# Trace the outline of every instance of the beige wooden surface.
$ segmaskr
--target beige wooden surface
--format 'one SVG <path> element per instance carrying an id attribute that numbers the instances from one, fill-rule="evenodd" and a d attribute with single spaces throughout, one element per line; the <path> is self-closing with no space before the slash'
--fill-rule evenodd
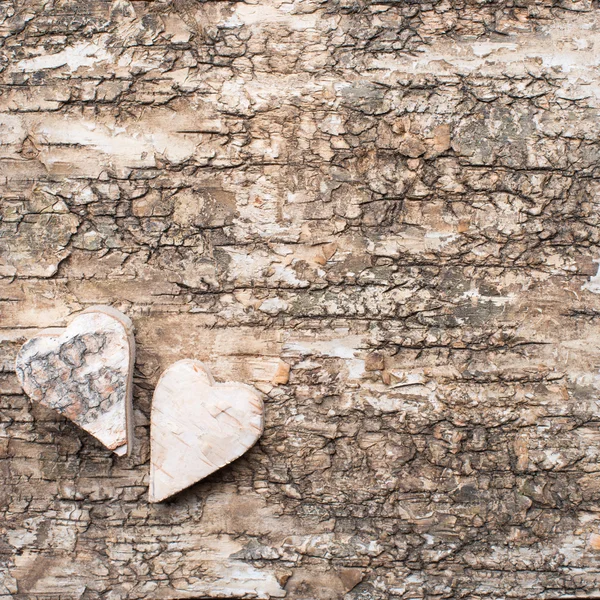
<path id="1" fill-rule="evenodd" d="M 599 18 L 593 2 L 370 2 L 366 0 L 93 2 L 27 1 L 0 3 L 0 195 L 0 361 L 0 591 L 6 598 L 84 600 L 226 597 L 322 599 L 563 598 L 599 594 L 600 433 L 598 429 L 600 284 L 594 277 L 599 256 Z M 45 327 L 64 327 L 75 313 L 94 304 L 110 304 L 133 319 L 138 347 L 134 380 L 135 445 L 131 458 L 118 458 L 61 417 L 26 400 L 12 366 L 20 345 Z M 265 393 L 265 434 L 245 456 L 165 504 L 147 504 L 151 393 L 166 366 L 185 357 L 204 361 L 218 380 L 246 382 Z"/>

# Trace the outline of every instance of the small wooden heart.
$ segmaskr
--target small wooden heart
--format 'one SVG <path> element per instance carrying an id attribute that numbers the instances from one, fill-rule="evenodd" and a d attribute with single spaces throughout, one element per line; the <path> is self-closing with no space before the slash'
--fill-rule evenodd
<path id="1" fill-rule="evenodd" d="M 133 439 L 132 400 L 132 382 L 135 348 L 132 323 L 124 314 L 110 307 L 95 306 L 78 315 L 60 335 L 50 329 L 24 343 L 16 359 L 16 372 L 25 393 L 33 400 L 62 414 L 92 435 L 108 448 L 120 456 L 130 454 Z"/>
<path id="2" fill-rule="evenodd" d="M 154 393 L 151 417 L 151 456 L 149 502 L 159 502 L 199 481 L 242 455 L 253 446 L 263 432 L 263 402 L 258 392 L 249 386 L 237 383 L 216 383 L 207 367 L 197 360 L 180 360 L 167 368 L 161 376 Z"/>

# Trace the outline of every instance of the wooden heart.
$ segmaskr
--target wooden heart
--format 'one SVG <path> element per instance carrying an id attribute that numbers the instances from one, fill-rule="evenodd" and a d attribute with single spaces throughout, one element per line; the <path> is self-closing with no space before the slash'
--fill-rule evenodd
<path id="1" fill-rule="evenodd" d="M 167 368 L 161 376 L 154 393 L 151 416 L 151 456 L 149 502 L 159 502 L 199 481 L 242 455 L 253 446 L 263 432 L 263 402 L 258 392 L 249 386 L 237 383 L 216 383 L 207 367 L 197 360 L 180 360 Z"/>
<path id="2" fill-rule="evenodd" d="M 132 382 L 135 348 L 132 324 L 128 317 L 111 307 L 95 306 L 78 315 L 60 335 L 50 329 L 24 343 L 16 359 L 16 372 L 24 391 L 31 399 L 60 413 L 96 438 L 109 449 L 120 455 L 130 455 L 133 437 L 132 402 Z"/>

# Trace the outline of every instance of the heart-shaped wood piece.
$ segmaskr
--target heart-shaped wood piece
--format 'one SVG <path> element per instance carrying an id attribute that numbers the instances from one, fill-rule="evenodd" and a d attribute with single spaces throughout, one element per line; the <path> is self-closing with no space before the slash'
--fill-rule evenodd
<path id="1" fill-rule="evenodd" d="M 151 456 L 149 502 L 159 502 L 188 487 L 241 456 L 254 445 L 263 432 L 263 403 L 260 394 L 250 386 L 237 383 L 216 383 L 207 367 L 198 360 L 180 360 L 167 368 L 161 376 L 154 393 L 151 417 Z"/>
<path id="2" fill-rule="evenodd" d="M 96 438 L 109 449 L 120 456 L 131 453 L 133 434 L 132 405 L 132 383 L 135 348 L 132 324 L 128 317 L 111 307 L 95 306 L 75 317 L 64 331 L 58 335 L 56 330 L 47 330 L 26 342 L 21 349 L 16 360 L 16 372 L 24 391 L 31 399 L 60 413 Z"/>

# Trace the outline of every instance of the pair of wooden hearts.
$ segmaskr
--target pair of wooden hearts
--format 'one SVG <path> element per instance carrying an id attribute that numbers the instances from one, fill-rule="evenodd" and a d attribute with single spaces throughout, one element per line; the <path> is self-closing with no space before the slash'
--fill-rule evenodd
<path id="1" fill-rule="evenodd" d="M 131 454 L 133 440 L 132 387 L 135 346 L 132 323 L 125 315 L 110 307 L 95 306 L 80 314 L 57 336 L 55 331 L 43 332 L 25 343 L 16 358 L 16 371 L 24 391 L 34 400 L 57 411 L 91 434 L 119 456 Z M 244 454 L 259 438 L 263 430 L 263 402 L 258 392 L 249 386 L 236 383 L 216 383 L 207 367 L 197 360 L 180 360 L 166 369 L 161 376 L 154 392 L 151 419 L 150 502 L 159 502 L 195 483 Z"/>

